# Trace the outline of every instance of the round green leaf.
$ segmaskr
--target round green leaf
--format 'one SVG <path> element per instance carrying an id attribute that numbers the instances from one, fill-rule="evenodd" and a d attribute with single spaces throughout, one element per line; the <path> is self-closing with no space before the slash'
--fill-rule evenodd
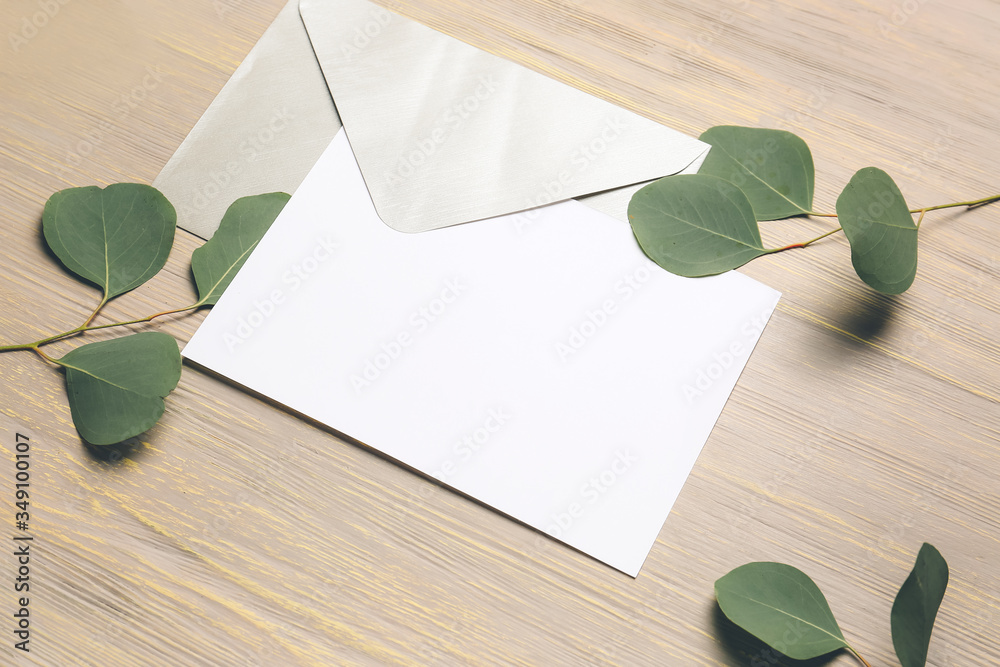
<path id="1" fill-rule="evenodd" d="M 69 270 L 101 287 L 107 300 L 139 286 L 158 273 L 167 260 L 173 242 L 176 225 L 176 212 L 167 199 L 152 186 L 134 183 L 119 183 L 103 189 L 95 186 L 65 189 L 53 194 L 46 203 L 43 214 L 43 233 L 48 246 Z"/>
<path id="2" fill-rule="evenodd" d="M 635 235 L 645 253 L 662 268 L 681 276 L 693 277 L 717 274 L 738 267 L 755 258 L 769 252 L 763 247 L 757 223 L 747 197 L 734 185 L 718 177 L 698 174 L 670 176 L 647 185 L 633 195 L 628 208 L 628 216 Z"/>
<path id="3" fill-rule="evenodd" d="M 788 565 L 766 562 L 756 562 L 738 567 L 718 580 L 715 585 L 716 596 L 721 609 L 731 621 L 773 648 L 791 658 L 802 660 L 814 658 L 848 646 L 824 596 L 814 582 L 798 569 Z"/>
<path id="4" fill-rule="evenodd" d="M 146 332 L 80 346 L 57 361 L 65 367 L 67 390 L 73 420 L 81 436 L 88 442 L 95 445 L 115 444 L 144 432 L 153 426 L 164 412 L 164 398 L 177 386 L 181 372 L 181 359 L 177 343 L 173 337 L 160 332 Z"/>
<path id="5" fill-rule="evenodd" d="M 715 126 L 704 132 L 698 139 L 713 146 L 698 173 L 717 176 L 731 182 L 742 190 L 750 201 L 757 221 L 774 220 L 810 213 L 812 209 L 815 177 L 813 160 L 809 148 L 801 138 L 787 131 L 735 126 Z"/>
<path id="6" fill-rule="evenodd" d="M 894 648 L 903 667 L 924 667 L 936 615 L 947 588 L 949 576 L 948 565 L 936 548 L 924 542 L 919 552 L 914 567 L 898 593 L 891 610 L 891 629 Z"/>
<path id="7" fill-rule="evenodd" d="M 191 264 L 200 302 L 204 304 L 215 304 L 290 198 L 288 194 L 276 192 L 237 199 L 228 209 L 213 237 L 192 254 Z"/>
<path id="8" fill-rule="evenodd" d="M 887 294 L 898 294 L 907 290 L 915 279 L 917 264 L 917 229 L 904 199 L 891 177 L 880 169 L 869 167 L 856 172 L 839 197 L 836 207 L 839 220 L 850 243 L 854 268 L 861 279 L 877 291 Z"/>

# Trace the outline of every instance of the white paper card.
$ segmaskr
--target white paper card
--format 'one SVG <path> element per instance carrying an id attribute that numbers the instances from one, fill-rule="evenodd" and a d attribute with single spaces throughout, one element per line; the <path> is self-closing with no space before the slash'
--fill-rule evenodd
<path id="1" fill-rule="evenodd" d="M 644 256 L 627 225 L 572 200 L 529 212 L 416 234 L 396 232 L 379 220 L 343 131 L 322 156 L 186 348 L 183 356 L 362 442 L 624 572 L 636 576 L 779 298 L 779 293 L 736 272 L 706 279 L 682 279 L 661 270 Z"/>

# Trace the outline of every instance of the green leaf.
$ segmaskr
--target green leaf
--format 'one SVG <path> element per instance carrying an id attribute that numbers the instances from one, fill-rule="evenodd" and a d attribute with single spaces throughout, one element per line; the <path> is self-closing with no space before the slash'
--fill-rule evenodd
<path id="1" fill-rule="evenodd" d="M 65 189 L 53 194 L 46 203 L 42 218 L 44 238 L 54 253 L 69 270 L 103 288 L 105 301 L 137 287 L 158 273 L 165 263 L 173 243 L 176 226 L 176 212 L 168 200 L 152 186 L 134 183 L 118 183 L 103 189 L 95 186 Z"/>
<path id="2" fill-rule="evenodd" d="M 924 667 L 929 644 L 937 612 L 946 590 L 949 577 L 948 565 L 936 548 L 924 542 L 919 552 L 913 569 L 896 596 L 891 613 L 891 629 L 894 648 L 903 667 Z"/>
<path id="3" fill-rule="evenodd" d="M 839 649 L 849 648 L 824 596 L 814 582 L 806 575 L 794 567 L 778 563 L 756 562 L 738 567 L 718 580 L 715 585 L 716 596 L 721 609 L 731 621 L 781 653 L 791 658 L 801 660 L 814 658 Z"/>
<path id="4" fill-rule="evenodd" d="M 181 372 L 181 359 L 177 343 L 173 337 L 161 332 L 144 332 L 110 340 L 83 345 L 56 361 L 66 369 L 67 391 L 73 420 L 81 436 L 92 445 L 115 444 L 146 431 L 156 423 L 164 412 L 164 398 L 177 386 Z"/>
<path id="5" fill-rule="evenodd" d="M 758 226 L 749 201 L 737 187 L 718 177 L 699 174 L 670 176 L 647 185 L 633 195 L 628 208 L 628 216 L 635 235 L 645 253 L 662 268 L 682 276 L 693 277 L 717 274 L 740 266 L 770 251 L 763 247 Z"/>
<path id="6" fill-rule="evenodd" d="M 904 198 L 890 176 L 880 169 L 870 167 L 859 170 L 852 178 L 838 199 L 836 207 L 839 220 L 850 243 L 854 268 L 861 279 L 877 291 L 887 294 L 899 294 L 909 288 L 915 278 L 917 265 L 917 229 Z"/>
<path id="7" fill-rule="evenodd" d="M 775 220 L 808 213 L 812 211 L 815 175 L 813 160 L 809 148 L 801 138 L 787 131 L 733 126 L 715 126 L 704 132 L 699 139 L 713 146 L 698 173 L 717 176 L 733 183 L 747 195 L 758 221 Z"/>
<path id="8" fill-rule="evenodd" d="M 237 199 L 228 209 L 212 239 L 192 253 L 191 265 L 199 295 L 199 302 L 203 304 L 215 304 L 290 198 L 288 194 L 276 192 Z"/>

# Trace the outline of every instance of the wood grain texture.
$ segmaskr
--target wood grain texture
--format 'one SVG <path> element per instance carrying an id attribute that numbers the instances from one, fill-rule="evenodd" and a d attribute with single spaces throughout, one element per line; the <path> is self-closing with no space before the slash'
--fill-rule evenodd
<path id="1" fill-rule="evenodd" d="M 877 297 L 854 278 L 843 238 L 749 265 L 744 271 L 785 294 L 638 579 L 633 580 L 188 365 L 163 420 L 120 458 L 84 449 L 72 425 L 61 375 L 26 352 L 0 357 L 4 503 L 13 494 L 13 431 L 32 435 L 33 570 L 31 654 L 13 651 L 7 622 L 1 621 L 3 663 L 41 665 L 771 665 L 771 655 L 724 626 L 713 602 L 712 583 L 731 568 L 754 559 L 796 564 L 820 583 L 850 640 L 874 664 L 894 664 L 888 611 L 922 541 L 933 542 L 950 562 L 952 577 L 931 646 L 930 665 L 997 665 L 1000 616 L 1000 342 L 1000 206 L 935 214 L 924 222 L 918 281 L 900 298 Z M 694 135 L 716 123 L 784 127 L 809 142 L 818 165 L 816 208 L 832 210 L 838 192 L 856 169 L 873 164 L 890 171 L 913 206 L 1000 192 L 996 158 L 1000 105 L 996 43 L 1000 17 L 996 2 L 685 0 L 410 0 L 386 5 L 432 26 Z M 78 325 L 97 297 L 56 265 L 40 240 L 39 217 L 46 198 L 58 188 L 129 180 L 149 183 L 283 4 L 280 0 L 6 1 L 0 9 L 0 204 L 3 210 L 0 341 L 25 341 Z M 199 241 L 181 232 L 166 270 L 149 284 L 111 303 L 100 322 L 139 316 L 192 301 L 187 260 Z M 811 237 L 824 221 L 768 222 L 764 234 L 777 242 Z M 11 557 L 0 557 L 0 617 L 12 613 Z M 186 342 L 204 315 L 195 313 L 155 325 Z M 843 655 L 828 664 L 856 664 Z"/>

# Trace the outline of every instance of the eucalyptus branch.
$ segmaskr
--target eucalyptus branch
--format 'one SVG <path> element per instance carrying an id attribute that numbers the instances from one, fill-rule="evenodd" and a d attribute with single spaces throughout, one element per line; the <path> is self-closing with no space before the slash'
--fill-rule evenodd
<path id="1" fill-rule="evenodd" d="M 715 589 L 718 605 L 727 618 L 775 650 L 795 660 L 809 660 L 842 650 L 848 651 L 865 667 L 872 667 L 846 639 L 822 591 L 808 575 L 793 566 L 774 562 L 754 562 L 738 567 L 716 581 Z M 891 610 L 890 621 L 892 640 L 897 656 L 904 667 L 924 667 L 935 618 L 948 584 L 948 566 L 941 554 L 931 544 L 921 545 L 911 572 L 898 591 Z"/>
<path id="2" fill-rule="evenodd" d="M 928 211 L 938 210 L 962 206 L 969 208 L 973 208 L 995 202 L 1000 200 L 1000 194 L 997 194 L 975 200 L 950 203 L 919 208 L 909 209 L 909 213 L 913 214 L 920 213 L 922 214 Z M 815 217 L 838 217 L 838 213 L 826 213 L 810 212 L 804 215 Z"/>
<path id="3" fill-rule="evenodd" d="M 169 315 L 182 313 L 192 311 L 200 308 L 206 305 L 203 299 L 202 301 L 180 308 L 160 312 L 143 318 L 82 328 L 79 332 L 93 331 L 102 329 L 148 323 L 155 319 Z"/>
<path id="4" fill-rule="evenodd" d="M 1000 201 L 1000 194 L 996 194 L 976 200 L 959 202 L 932 206 L 910 210 L 910 213 L 922 213 L 928 211 L 937 210 L 954 207 L 963 206 L 970 208 L 976 207 L 998 201 Z"/>
<path id="5" fill-rule="evenodd" d="M 97 187 L 71 188 L 57 192 L 48 199 L 42 218 L 43 236 L 47 245 L 68 270 L 102 289 L 101 301 L 80 326 L 33 342 L 0 346 L 0 352 L 32 351 L 44 361 L 65 369 L 65 382 L 73 420 L 82 438 L 92 445 L 111 445 L 141 434 L 153 426 L 164 413 L 163 399 L 178 386 L 182 370 L 180 350 L 175 338 L 159 331 L 144 331 L 77 346 L 58 359 L 45 353 L 41 347 L 92 331 L 144 324 L 162 317 L 193 311 L 216 303 L 291 196 L 280 192 L 240 198 L 229 207 L 212 239 L 194 251 L 191 257 L 191 272 L 199 298 L 194 304 L 130 320 L 93 325 L 95 319 L 109 301 L 150 280 L 163 268 L 169 256 L 176 229 L 176 210 L 155 187 L 133 183 L 118 183 L 103 189 Z"/>
<path id="6" fill-rule="evenodd" d="M 926 207 L 918 209 L 910 209 L 910 213 L 920 213 L 915 225 L 919 229 L 927 211 L 939 210 L 953 207 L 964 206 L 971 208 L 994 202 L 1000 200 L 1000 194 L 980 199 L 971 201 L 959 202 Z M 773 254 L 793 249 L 804 248 L 820 240 L 838 232 L 843 231 L 843 227 L 839 227 L 817 237 L 805 242 L 792 244 L 769 250 L 766 254 Z M 836 213 L 820 213 L 810 212 L 808 216 L 827 217 L 838 217 Z M 859 659 L 863 660 L 859 655 Z"/>
<path id="7" fill-rule="evenodd" d="M 698 277 L 721 274 L 761 257 L 807 246 L 842 230 L 851 246 L 851 264 L 862 281 L 883 294 L 901 294 L 913 284 L 918 264 L 918 232 L 926 212 L 956 207 L 974 208 L 1000 200 L 1000 194 L 958 202 L 910 208 L 891 176 L 876 167 L 858 169 L 837 199 L 836 212 L 813 211 L 815 176 L 812 154 L 803 139 L 783 130 L 717 125 L 698 138 L 713 147 L 695 174 L 669 176 L 644 186 L 632 196 L 627 212 L 634 234 L 646 255 L 661 267 L 679 276 Z M 839 227 L 810 240 L 775 248 L 763 247 L 759 223 L 812 216 L 838 219 Z"/>
<path id="8" fill-rule="evenodd" d="M 83 333 L 105 329 L 129 326 L 147 323 L 164 316 L 191 311 L 206 306 L 205 299 L 194 304 L 181 308 L 161 312 L 139 319 L 88 326 L 89 322 L 93 319 L 93 315 L 82 325 L 76 328 L 38 340 L 32 343 L 10 345 L 6 346 L 0 346 L 0 353 L 15 351 L 30 350 L 40 353 L 39 347 L 72 337 Z"/>

